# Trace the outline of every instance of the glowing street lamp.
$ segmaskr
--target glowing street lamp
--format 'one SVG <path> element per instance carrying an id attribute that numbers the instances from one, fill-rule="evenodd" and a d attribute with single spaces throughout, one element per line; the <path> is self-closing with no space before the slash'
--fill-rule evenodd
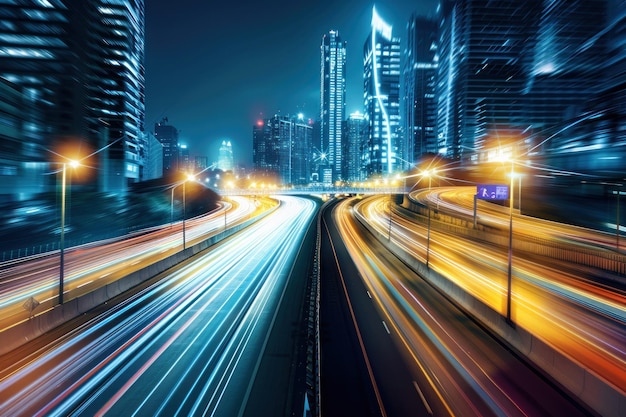
<path id="1" fill-rule="evenodd" d="M 182 224 L 183 228 L 183 250 L 185 249 L 186 243 L 185 231 L 186 209 L 186 185 L 187 181 L 194 181 L 196 177 L 192 174 L 187 174 L 187 178 L 183 181 L 183 220 Z"/>
<path id="2" fill-rule="evenodd" d="M 428 213 L 427 241 L 426 264 L 427 268 L 429 268 L 429 254 L 430 240 L 431 218 L 431 214 L 430 205 L 427 197 L 426 202 Z M 432 182 L 432 176 L 437 172 L 433 169 L 434 170 L 427 170 L 422 173 L 422 177 L 427 177 L 429 180 L 429 185 L 428 189 L 431 190 Z"/>
<path id="3" fill-rule="evenodd" d="M 509 204 L 510 208 L 509 213 L 509 237 L 508 260 L 507 283 L 507 294 L 506 317 L 506 321 L 512 326 L 511 313 L 511 298 L 512 276 L 512 241 L 513 235 L 512 231 L 513 225 L 513 213 L 514 191 L 514 177 L 515 179 L 514 162 L 515 162 L 511 157 L 510 190 L 510 200 Z"/>
<path id="4" fill-rule="evenodd" d="M 69 162 L 62 163 L 62 181 L 61 212 L 60 246 L 60 262 L 59 285 L 59 304 L 64 304 L 64 246 L 65 222 L 66 200 L 66 189 L 67 167 L 68 165 L 74 168 L 78 167 L 80 163 L 74 160 L 69 160 Z"/>

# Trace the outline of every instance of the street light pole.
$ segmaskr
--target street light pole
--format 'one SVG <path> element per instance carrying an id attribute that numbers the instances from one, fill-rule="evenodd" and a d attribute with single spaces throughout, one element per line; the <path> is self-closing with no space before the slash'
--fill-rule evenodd
<path id="1" fill-rule="evenodd" d="M 506 318 L 507 323 L 512 324 L 511 315 L 511 296 L 512 274 L 512 242 L 513 212 L 514 190 L 514 162 L 512 159 L 511 164 L 510 194 L 509 226 L 509 239 L 508 262 L 507 287 L 507 295 Z"/>
<path id="2" fill-rule="evenodd" d="M 170 229 L 173 227 L 174 215 L 173 210 L 174 212 L 174 191 L 175 187 L 172 187 L 171 192 L 171 204 Z"/>
<path id="3" fill-rule="evenodd" d="M 64 245 L 65 218 L 66 192 L 66 170 L 67 164 L 63 162 L 62 175 L 62 184 L 61 207 L 61 218 L 60 241 L 60 262 L 59 285 L 59 303 L 61 306 L 64 302 Z"/>
<path id="4" fill-rule="evenodd" d="M 66 199 L 67 163 L 62 163 L 61 205 L 61 218 L 60 241 L 60 260 L 59 283 L 59 303 L 61 306 L 64 302 L 64 249 L 65 245 L 64 241 L 65 227 Z M 69 164 L 73 167 L 77 167 L 80 163 L 70 159 Z"/>
<path id="5" fill-rule="evenodd" d="M 429 267 L 429 254 L 430 240 L 431 218 L 431 213 L 430 206 L 428 198 L 427 198 L 426 202 L 427 200 L 428 218 L 428 223 L 427 240 L 427 244 L 426 265 L 428 269 Z M 431 190 L 432 180 L 432 176 L 429 172 L 428 174 L 429 180 L 429 191 Z"/>
<path id="6" fill-rule="evenodd" d="M 186 179 L 183 183 L 183 219 L 182 223 L 183 237 L 183 249 L 184 251 L 186 242 L 185 244 L 186 239 L 185 234 L 185 229 L 186 209 L 186 181 L 187 183 Z"/>

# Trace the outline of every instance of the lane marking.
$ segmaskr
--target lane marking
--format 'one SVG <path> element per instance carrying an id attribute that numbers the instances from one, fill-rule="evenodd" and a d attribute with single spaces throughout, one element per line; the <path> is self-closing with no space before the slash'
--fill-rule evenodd
<path id="1" fill-rule="evenodd" d="M 429 415 L 433 415 L 432 409 L 431 408 L 424 395 L 423 394 L 416 381 L 413 381 L 413 384 L 421 399 L 423 403 L 426 408 Z"/>
<path id="2" fill-rule="evenodd" d="M 382 323 L 387 333 L 390 334 L 390 331 L 384 320 L 383 319 Z"/>

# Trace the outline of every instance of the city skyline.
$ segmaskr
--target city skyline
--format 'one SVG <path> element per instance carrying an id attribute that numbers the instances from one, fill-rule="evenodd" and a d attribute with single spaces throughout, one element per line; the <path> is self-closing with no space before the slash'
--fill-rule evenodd
<path id="1" fill-rule="evenodd" d="M 392 25 L 396 34 L 404 41 L 407 23 L 412 13 L 434 13 L 437 2 L 432 0 L 416 2 L 401 0 L 378 3 L 355 0 L 332 6 L 333 16 L 328 13 L 330 2 L 315 3 L 305 7 L 287 2 L 234 4 L 212 15 L 208 7 L 202 7 L 185 0 L 170 4 L 159 0 L 146 3 L 146 130 L 152 131 L 155 123 L 166 117 L 180 132 L 180 142 L 189 145 L 192 154 L 214 156 L 222 140 L 232 141 L 235 163 L 252 164 L 252 126 L 257 119 L 269 118 L 275 114 L 288 115 L 303 112 L 307 118 L 319 118 L 319 50 L 321 37 L 330 30 L 338 30 L 347 43 L 347 63 L 346 114 L 362 110 L 363 80 L 363 46 L 370 30 L 371 13 L 374 6 L 382 17 Z M 267 25 L 272 21 L 281 21 L 283 26 Z M 230 64 L 219 66 L 220 60 L 229 60 Z"/>

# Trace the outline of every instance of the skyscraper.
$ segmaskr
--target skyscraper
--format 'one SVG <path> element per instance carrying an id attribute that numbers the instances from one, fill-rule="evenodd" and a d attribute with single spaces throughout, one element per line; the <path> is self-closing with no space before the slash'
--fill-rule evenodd
<path id="1" fill-rule="evenodd" d="M 365 143 L 368 131 L 365 118 L 363 114 L 359 112 L 353 112 L 349 117 L 346 123 L 347 128 L 344 135 L 345 143 L 344 161 L 345 175 L 346 180 L 351 181 L 361 181 L 367 178 L 361 168 L 361 161 L 363 144 Z"/>
<path id="2" fill-rule="evenodd" d="M 177 128 L 169 124 L 168 118 L 163 118 L 160 122 L 156 123 L 154 129 L 154 135 L 156 138 L 163 146 L 163 173 L 166 175 L 170 175 L 179 170 L 180 162 L 179 158 L 180 154 L 178 140 L 179 136 L 179 132 Z"/>
<path id="3" fill-rule="evenodd" d="M 327 152 L 327 160 L 332 172 L 332 178 L 334 182 L 342 179 L 342 125 L 345 115 L 346 80 L 345 76 L 346 50 L 346 42 L 342 41 L 337 31 L 331 31 L 322 37 L 321 49 L 321 84 L 320 88 L 321 96 L 320 102 L 321 106 L 321 149 Z"/>
<path id="4" fill-rule="evenodd" d="M 365 116 L 368 123 L 368 138 L 363 150 L 364 154 L 363 163 L 366 176 L 387 175 L 401 169 L 400 160 L 401 139 L 400 130 L 400 39 L 392 36 L 392 28 L 379 16 L 374 8 L 372 13 L 371 32 L 364 46 L 364 102 Z"/>
<path id="5" fill-rule="evenodd" d="M 218 164 L 218 168 L 224 171 L 234 171 L 234 163 L 232 145 L 229 140 L 223 140 L 221 144 L 219 149 Z"/>
<path id="6" fill-rule="evenodd" d="M 311 173 L 311 144 L 313 129 L 313 121 L 305 118 L 301 113 L 296 116 L 286 116 L 276 115 L 264 121 L 259 120 L 253 128 L 253 160 L 256 172 L 266 176 L 277 175 L 277 179 L 284 185 L 299 184 L 306 184 L 310 181 Z"/>
<path id="7" fill-rule="evenodd" d="M 507 142 L 519 139 L 519 133 L 527 127 L 528 123 L 523 121 L 523 104 L 521 96 L 526 80 L 526 71 L 534 34 L 537 0 L 520 1 L 514 0 L 459 0 L 443 2 L 440 29 L 440 54 L 437 91 L 438 103 L 438 118 L 437 125 L 438 149 L 448 157 L 461 160 L 465 163 L 477 163 L 482 158 L 487 158 L 488 150 Z"/>
<path id="8" fill-rule="evenodd" d="M 63 145 L 94 150 L 108 146 L 100 155 L 99 161 L 89 161 L 90 165 L 99 162 L 99 188 L 103 191 L 124 191 L 129 183 L 139 181 L 145 151 L 143 130 L 144 126 L 144 0 L 51 0 L 40 1 L 3 2 L 3 35 L 0 42 L 0 76 L 21 87 L 36 104 L 35 112 L 44 116 L 41 134 L 43 143 L 54 150 L 61 150 Z"/>
<path id="9" fill-rule="evenodd" d="M 438 22 L 433 18 L 422 16 L 412 15 L 407 25 L 407 38 L 404 56 L 403 79 L 403 114 L 404 130 L 406 137 L 406 159 L 412 163 L 418 160 L 424 154 L 438 152 L 436 137 L 436 117 L 437 113 L 436 82 L 438 61 L 437 48 Z"/>

